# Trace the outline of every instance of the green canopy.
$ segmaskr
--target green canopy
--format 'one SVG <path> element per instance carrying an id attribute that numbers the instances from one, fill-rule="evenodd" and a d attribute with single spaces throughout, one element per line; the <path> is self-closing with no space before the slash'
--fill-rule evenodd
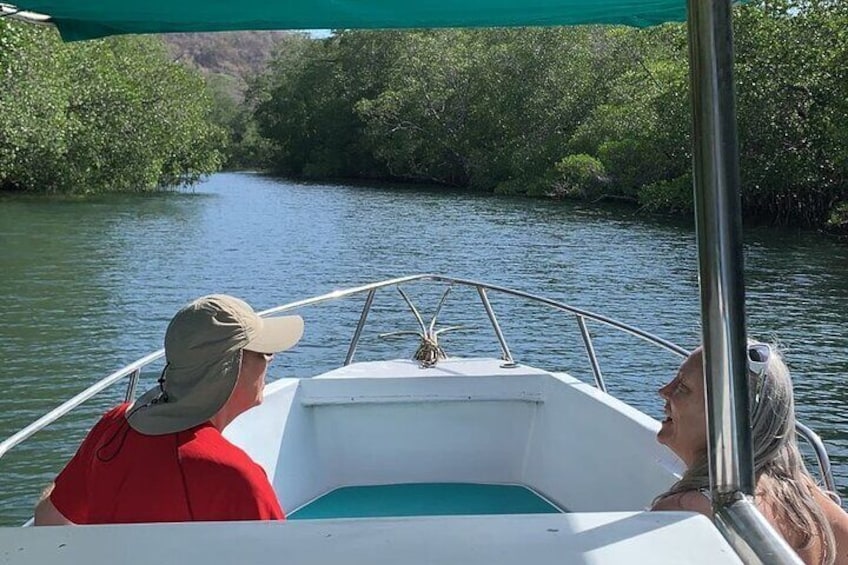
<path id="1" fill-rule="evenodd" d="M 21 0 L 15 3 L 17 8 L 50 16 L 66 40 L 88 39 L 112 34 L 277 29 L 413 28 L 438 27 L 539 26 L 587 24 L 620 24 L 642 27 L 669 21 L 683 21 L 686 15 L 686 0 L 235 0 Z"/>

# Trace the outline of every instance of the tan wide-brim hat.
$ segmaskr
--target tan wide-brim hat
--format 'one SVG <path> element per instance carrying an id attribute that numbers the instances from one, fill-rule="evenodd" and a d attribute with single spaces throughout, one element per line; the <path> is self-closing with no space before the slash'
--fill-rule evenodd
<path id="1" fill-rule="evenodd" d="M 165 335 L 166 366 L 159 385 L 143 394 L 127 411 L 127 420 L 136 431 L 148 435 L 160 435 L 186 430 L 208 421 L 222 408 L 232 394 L 239 374 L 243 350 L 265 353 L 278 353 L 293 347 L 302 337 L 304 325 L 301 316 L 289 316 L 262 318 L 245 302 L 229 295 L 210 295 L 198 299 L 181 309 L 170 322 Z"/>

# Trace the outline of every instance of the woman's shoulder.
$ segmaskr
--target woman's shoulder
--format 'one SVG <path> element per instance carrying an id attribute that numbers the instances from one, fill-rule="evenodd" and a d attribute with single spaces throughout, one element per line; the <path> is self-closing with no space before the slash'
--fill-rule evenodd
<path id="1" fill-rule="evenodd" d="M 817 563 L 821 561 L 821 557 L 826 539 L 821 532 L 814 533 L 811 539 L 804 539 L 810 534 L 806 534 L 797 521 L 787 514 L 785 502 L 781 501 L 775 490 L 776 479 L 765 477 L 758 481 L 757 496 L 757 506 L 770 523 L 776 528 L 799 555 L 805 563 Z M 836 554 L 834 564 L 839 565 L 848 565 L 848 515 L 835 502 L 810 479 L 801 479 L 806 484 L 813 503 L 819 507 L 825 520 L 833 533 Z"/>
<path id="2" fill-rule="evenodd" d="M 818 487 L 814 487 L 813 492 L 814 498 L 821 508 L 826 517 L 831 524 L 840 526 L 848 530 L 848 513 L 845 512 L 840 505 L 835 502 L 825 491 Z"/>
<path id="3" fill-rule="evenodd" d="M 710 517 L 712 516 L 712 507 L 709 495 L 699 490 L 690 490 L 672 494 L 664 497 L 654 503 L 651 510 L 668 511 L 687 511 L 700 513 Z"/>
<path id="4" fill-rule="evenodd" d="M 833 501 L 828 494 L 816 487 L 814 491 L 814 496 L 833 532 L 836 545 L 836 558 L 835 563 L 840 564 L 848 563 L 848 513 L 845 512 L 840 505 Z"/>

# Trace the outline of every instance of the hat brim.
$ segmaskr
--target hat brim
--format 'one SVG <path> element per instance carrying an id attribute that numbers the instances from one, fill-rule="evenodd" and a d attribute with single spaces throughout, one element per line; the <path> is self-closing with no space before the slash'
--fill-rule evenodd
<path id="1" fill-rule="evenodd" d="M 302 317 L 296 316 L 286 316 L 262 318 L 262 327 L 258 334 L 251 339 L 243 348 L 247 350 L 259 353 L 277 353 L 285 351 L 296 345 L 303 335 L 304 323 Z"/>

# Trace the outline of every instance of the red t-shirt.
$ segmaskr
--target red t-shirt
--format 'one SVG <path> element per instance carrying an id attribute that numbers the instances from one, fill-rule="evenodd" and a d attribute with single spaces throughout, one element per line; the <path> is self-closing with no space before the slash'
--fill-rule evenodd
<path id="1" fill-rule="evenodd" d="M 144 435 L 131 428 L 124 417 L 129 404 L 122 404 L 105 414 L 86 437 L 75 455 L 57 477 L 50 499 L 58 511 L 72 522 L 79 524 L 251 520 L 282 520 L 285 516 L 263 469 L 243 451 L 224 438 L 216 428 L 206 423 L 185 431 L 157 436 Z"/>

